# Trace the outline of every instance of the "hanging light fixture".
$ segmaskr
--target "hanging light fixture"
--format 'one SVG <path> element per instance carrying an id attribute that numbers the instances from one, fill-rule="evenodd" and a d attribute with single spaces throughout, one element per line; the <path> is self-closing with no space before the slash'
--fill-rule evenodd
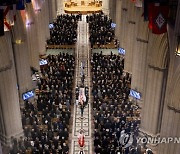
<path id="1" fill-rule="evenodd" d="M 178 35 L 177 40 L 176 53 L 177 56 L 180 56 L 180 35 L 179 37 Z"/>

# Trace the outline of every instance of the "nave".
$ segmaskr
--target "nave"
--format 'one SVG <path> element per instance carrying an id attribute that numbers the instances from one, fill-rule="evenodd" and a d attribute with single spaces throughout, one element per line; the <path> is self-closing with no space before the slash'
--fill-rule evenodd
<path id="1" fill-rule="evenodd" d="M 42 76 L 36 90 L 37 97 L 35 103 L 26 102 L 25 107 L 22 111 L 22 122 L 25 134 L 25 138 L 18 141 L 14 140 L 13 147 L 10 153 L 20 150 L 20 154 L 24 151 L 27 153 L 64 153 L 77 154 L 81 153 L 88 154 L 96 154 L 141 153 L 143 152 L 140 145 L 138 145 L 134 139 L 138 136 L 138 132 L 140 121 L 139 107 L 136 103 L 129 100 L 129 95 L 131 84 L 131 74 L 123 71 L 124 65 L 124 56 L 119 54 L 117 49 L 97 49 L 91 48 L 96 44 L 106 46 L 106 40 L 112 42 L 111 31 L 113 35 L 113 29 L 105 35 L 104 30 L 108 30 L 111 23 L 107 17 L 102 14 L 94 14 L 89 16 L 83 15 L 75 19 L 75 16 L 64 15 L 57 18 L 57 25 L 62 20 L 75 21 L 77 29 L 76 35 L 74 35 L 74 40 L 77 40 L 75 46 L 75 50 L 71 50 L 64 52 L 60 49 L 49 50 L 43 60 L 47 60 L 47 64 L 41 66 L 41 70 Z M 96 22 L 103 20 L 104 27 L 102 33 L 95 40 L 95 31 L 99 31 L 97 27 L 93 26 L 89 27 L 89 22 L 95 22 L 92 20 L 97 20 Z M 130 144 L 126 147 L 123 136 L 125 134 L 131 135 Z M 55 44 L 59 44 L 54 33 L 59 33 L 57 28 L 52 34 Z M 69 31 L 67 27 L 64 31 Z M 93 37 L 94 41 L 90 43 Z M 105 40 L 100 42 L 97 40 Z M 51 40 L 51 45 L 54 43 Z"/>
<path id="2" fill-rule="evenodd" d="M 87 154 L 179 154 L 180 148 L 180 138 L 178 137 L 180 125 L 179 91 L 180 85 L 180 65 L 179 61 L 180 51 L 180 0 L 159 0 L 153 1 L 129 0 L 15 0 L 0 0 L 0 7 L 0 154 Z"/>

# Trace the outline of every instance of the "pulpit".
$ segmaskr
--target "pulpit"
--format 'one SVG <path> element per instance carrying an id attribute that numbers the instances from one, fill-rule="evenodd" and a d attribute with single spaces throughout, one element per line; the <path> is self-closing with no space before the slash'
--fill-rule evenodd
<path id="1" fill-rule="evenodd" d="M 76 14 L 79 13 L 83 14 L 92 13 L 94 12 L 95 13 L 101 12 L 102 10 L 102 0 L 101 1 L 97 0 L 99 1 L 91 0 L 69 0 L 65 2 L 64 3 L 64 9 L 65 13 L 72 13 Z"/>

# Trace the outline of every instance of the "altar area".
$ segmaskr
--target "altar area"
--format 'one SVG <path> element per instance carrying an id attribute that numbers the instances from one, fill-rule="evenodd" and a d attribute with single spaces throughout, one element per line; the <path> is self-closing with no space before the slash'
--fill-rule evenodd
<path id="1" fill-rule="evenodd" d="M 97 13 L 102 11 L 102 1 L 96 0 L 66 0 L 64 3 L 64 9 L 65 13 L 73 13 L 75 14 L 79 13 L 84 14 L 93 13 Z"/>

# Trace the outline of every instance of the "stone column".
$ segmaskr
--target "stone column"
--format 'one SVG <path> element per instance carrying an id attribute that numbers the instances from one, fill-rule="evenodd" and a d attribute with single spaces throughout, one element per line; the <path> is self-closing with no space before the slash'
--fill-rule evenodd
<path id="1" fill-rule="evenodd" d="M 1 100 L 1 96 L 0 99 L 0 144 L 1 142 L 4 143 L 6 142 L 5 133 L 5 128 L 4 124 L 3 113 L 2 107 L 1 103 L 2 105 Z"/>
<path id="2" fill-rule="evenodd" d="M 58 14 L 64 14 L 64 4 L 65 0 L 56 0 L 57 4 L 57 10 Z"/>
<path id="3" fill-rule="evenodd" d="M 26 92 L 27 90 L 31 90 L 32 88 L 32 82 L 31 75 L 29 58 L 29 54 L 27 54 L 29 49 L 28 49 L 26 32 L 25 27 L 23 23 L 22 18 L 20 14 L 20 11 L 18 11 L 16 15 L 16 23 L 14 27 L 13 28 L 12 35 L 13 33 L 13 46 L 15 61 L 17 73 L 18 85 L 19 90 L 20 98 L 19 97 L 21 103 L 23 103 L 22 97 L 22 93 Z M 15 41 L 17 41 L 22 41 L 19 43 Z"/>
<path id="4" fill-rule="evenodd" d="M 46 37 L 47 35 L 46 30 L 46 26 L 49 26 L 44 24 L 46 24 L 45 20 L 46 21 L 45 17 L 46 18 L 45 8 L 47 7 L 45 7 L 46 3 L 44 0 L 43 2 L 40 0 L 38 0 L 38 2 L 40 6 L 39 5 L 40 9 L 41 10 L 35 10 L 35 20 L 37 21 L 35 21 L 37 25 L 36 24 L 37 28 L 38 43 L 39 45 L 39 53 L 40 55 L 44 55 L 46 50 Z"/>
<path id="5" fill-rule="evenodd" d="M 0 101 L 1 119 L 1 123 L 3 123 L 3 130 L 0 134 L 1 140 L 2 140 L 4 144 L 10 144 L 10 140 L 12 136 L 16 137 L 20 137 L 23 133 L 20 110 L 19 102 L 19 98 L 17 86 L 17 80 L 15 68 L 14 63 L 14 58 L 12 48 L 12 44 L 10 32 L 6 32 L 4 36 L 0 37 L 0 87 Z"/>
<path id="6" fill-rule="evenodd" d="M 162 117 L 164 102 L 165 89 L 167 81 L 167 53 L 168 49 L 167 36 L 166 34 L 156 35 L 151 33 L 150 31 L 149 38 L 148 47 L 146 51 L 148 53 L 147 56 L 147 67 L 146 65 L 147 72 L 144 76 L 146 77 L 145 82 L 144 88 L 143 105 L 142 111 L 141 126 L 141 131 L 143 135 L 146 135 L 151 137 L 155 137 L 159 135 L 161 126 Z M 156 151 L 157 149 L 156 145 L 154 144 L 149 144 L 150 147 Z"/>
<path id="7" fill-rule="evenodd" d="M 121 0 L 121 7 L 122 8 L 118 8 L 121 10 L 120 19 L 117 20 L 120 20 L 120 24 L 119 31 L 116 32 L 120 32 L 116 34 L 119 39 L 120 43 L 121 48 L 122 47 L 125 47 L 125 43 L 126 43 L 124 40 L 125 37 L 127 37 L 126 32 L 127 28 L 126 30 L 127 22 L 127 16 L 128 18 L 127 14 L 127 10 L 128 12 L 127 7 L 127 1 L 125 0 Z M 117 1 L 119 4 L 117 4 L 118 7 L 119 5 L 120 7 L 120 2 Z"/>
<path id="8" fill-rule="evenodd" d="M 49 4 L 49 21 L 52 23 L 54 19 L 55 19 L 57 14 L 56 5 L 56 0 L 48 0 Z"/>
<path id="9" fill-rule="evenodd" d="M 103 0 L 102 3 L 102 11 L 107 15 L 109 15 L 109 0 Z"/>
<path id="10" fill-rule="evenodd" d="M 116 13 L 116 9 L 118 9 L 118 8 L 116 8 L 117 5 L 116 3 L 117 3 L 117 0 L 111 1 L 111 0 L 109 1 L 109 16 L 110 16 L 110 18 L 113 20 L 113 22 L 116 22 L 116 15 L 119 15 Z M 119 9 L 120 9 L 120 8 Z"/>
<path id="11" fill-rule="evenodd" d="M 180 57 L 175 55 L 174 53 L 176 49 L 177 45 L 177 34 L 180 34 L 180 28 L 179 30 L 180 24 L 180 1 L 178 1 L 179 3 L 178 4 L 176 18 L 175 26 L 173 27 L 170 25 L 168 25 L 168 38 L 170 61 L 169 59 L 168 79 L 166 89 L 166 93 L 165 98 L 163 111 L 162 122 L 161 128 L 160 135 L 164 137 L 180 137 L 180 91 L 179 93 L 180 85 Z M 179 143 L 170 142 L 169 144 L 159 144 L 158 147 L 158 154 L 168 154 L 170 153 L 175 154 L 179 154 L 180 148 Z"/>
<path id="12" fill-rule="evenodd" d="M 128 73 L 132 73 L 132 69 L 133 61 L 134 51 L 135 45 L 137 42 L 136 43 L 137 29 L 136 31 L 137 27 L 137 21 L 138 17 L 136 15 L 138 14 L 137 9 L 131 1 L 127 1 L 127 17 L 126 24 L 124 30 L 125 30 L 124 34 L 125 34 L 124 40 L 124 44 L 123 48 L 126 50 L 125 59 L 125 71 L 130 72 Z"/>
<path id="13" fill-rule="evenodd" d="M 160 121 L 159 117 L 161 113 L 160 108 L 161 110 L 161 104 L 162 96 L 164 81 L 166 73 L 165 74 L 166 69 L 165 68 L 161 68 L 150 65 L 148 67 L 147 79 L 146 92 L 144 100 L 142 117 L 141 124 L 141 130 L 146 134 L 151 136 L 155 136 L 158 135 L 159 132 L 158 127 Z"/>
<path id="14" fill-rule="evenodd" d="M 32 22 L 32 23 L 27 29 L 26 27 L 27 39 L 29 51 L 29 54 L 30 66 L 36 68 L 38 70 L 40 70 L 39 61 L 39 41 L 38 43 L 39 36 L 37 32 L 37 20 L 35 20 L 35 13 L 36 13 L 32 5 L 32 3 L 27 3 L 26 8 L 27 11 L 29 15 L 30 19 Z"/>
<path id="15" fill-rule="evenodd" d="M 166 104 L 164 107 L 163 114 L 163 119 L 162 127 L 161 131 L 160 136 L 168 138 L 169 137 L 174 137 L 172 138 L 178 137 L 179 139 L 180 129 L 180 123 L 179 125 L 180 117 L 180 113 L 170 109 L 169 109 Z M 179 142 L 178 144 L 176 140 L 176 143 L 171 142 L 167 144 L 163 143 L 158 145 L 158 147 L 157 154 L 167 154 L 171 153 L 174 154 L 178 154 L 180 150 Z"/>
<path id="16" fill-rule="evenodd" d="M 122 9 L 122 1 L 120 0 L 116 0 L 116 10 L 115 8 L 116 12 L 115 11 L 116 16 L 115 23 L 116 23 L 115 34 L 118 40 L 120 41 L 120 29 L 122 25 L 121 20 L 122 22 L 122 17 L 121 19 L 122 15 L 122 12 L 123 14 Z"/>
<path id="17" fill-rule="evenodd" d="M 3 153 L 2 148 L 1 141 L 0 143 L 0 153 L 2 154 Z"/>
<path id="18" fill-rule="evenodd" d="M 132 82 L 131 87 L 132 89 L 136 89 L 138 91 L 142 94 L 142 100 L 140 101 L 144 100 L 144 96 L 145 92 L 144 85 L 145 85 L 147 76 L 146 77 L 147 63 L 147 50 L 148 46 L 149 34 L 148 23 L 144 21 L 143 17 L 141 16 L 143 12 L 143 10 L 141 9 L 136 9 L 137 16 L 136 18 L 136 22 L 137 22 L 135 31 L 137 31 L 137 34 L 135 38 L 134 36 L 134 45 L 131 49 L 133 53 L 133 62 L 131 62 L 131 59 L 126 58 L 126 54 L 125 57 L 125 70 L 128 65 L 131 65 L 127 63 L 132 63 Z"/>
<path id="19" fill-rule="evenodd" d="M 44 15 L 43 20 L 44 18 L 44 22 L 45 36 L 45 46 L 46 44 L 46 40 L 50 37 L 49 24 L 50 23 L 49 16 L 49 10 L 50 12 L 49 8 L 48 4 L 49 6 L 48 0 L 45 0 L 43 8 L 44 13 L 43 17 Z"/>
<path id="20" fill-rule="evenodd" d="M 163 100 L 165 88 L 166 80 L 167 70 L 163 68 L 155 67 L 150 65 L 148 66 L 147 81 L 145 99 L 143 105 L 141 123 L 140 134 L 144 136 L 153 137 L 159 137 L 160 135 L 160 129 L 162 117 L 162 111 L 164 103 L 164 100 Z M 157 144 L 155 143 L 149 143 L 147 146 L 151 148 L 156 154 L 157 152 Z"/>

